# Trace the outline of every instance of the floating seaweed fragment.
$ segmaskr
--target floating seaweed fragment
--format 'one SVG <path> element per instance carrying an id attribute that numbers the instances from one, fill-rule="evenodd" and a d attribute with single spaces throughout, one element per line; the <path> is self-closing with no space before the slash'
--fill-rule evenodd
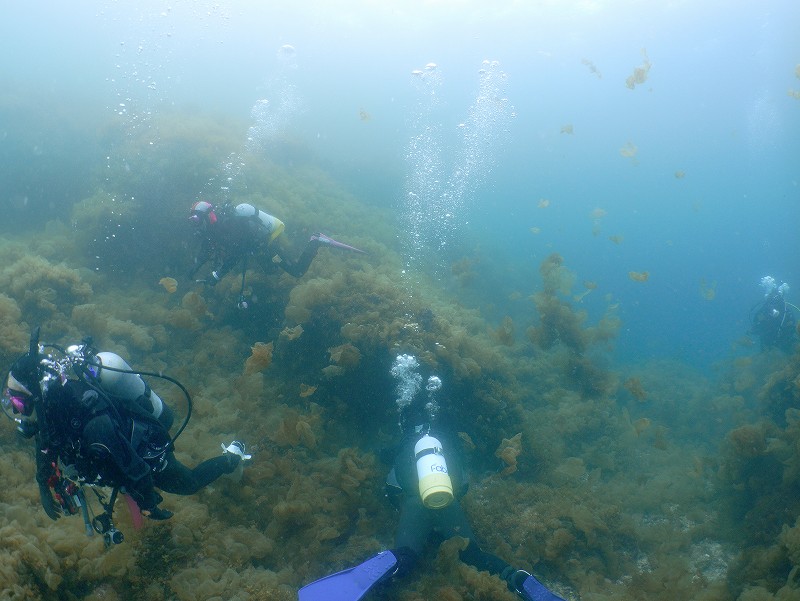
<path id="1" fill-rule="evenodd" d="M 540 199 L 538 203 L 537 208 L 543 209 L 548 207 L 550 204 L 550 200 L 548 199 Z"/>
<path id="2" fill-rule="evenodd" d="M 352 368 L 357 366 L 361 359 L 361 353 L 356 347 L 349 343 L 346 343 L 341 345 L 334 347 L 328 349 L 331 363 L 343 368 Z"/>
<path id="3" fill-rule="evenodd" d="M 646 282 L 649 278 L 649 272 L 645 271 L 641 272 L 629 271 L 628 275 L 631 280 L 639 282 Z"/>
<path id="4" fill-rule="evenodd" d="M 321 369 L 322 373 L 326 378 L 331 379 L 340 376 L 346 372 L 343 367 L 336 365 L 331 364 Z"/>
<path id="5" fill-rule="evenodd" d="M 315 436 L 311 426 L 308 422 L 301 418 L 299 418 L 295 427 L 296 433 L 300 442 L 308 448 L 313 449 L 316 447 L 316 436 Z"/>
<path id="6" fill-rule="evenodd" d="M 790 89 L 788 92 L 789 96 L 796 99 L 800 99 L 800 91 L 795 91 L 797 90 Z M 795 68 L 795 74 L 796 78 L 800 79 L 800 64 L 798 64 Z"/>
<path id="7" fill-rule="evenodd" d="M 573 126 L 572 124 L 566 124 L 561 127 L 560 132 L 560 133 L 564 134 L 568 134 L 572 135 L 574 133 Z"/>
<path id="8" fill-rule="evenodd" d="M 616 244 L 620 244 L 623 240 L 625 238 L 621 235 L 611 235 L 610 237 L 609 235 L 609 240 Z"/>
<path id="9" fill-rule="evenodd" d="M 800 100 L 800 93 L 796 90 L 789 90 L 789 96 L 798 100 Z M 794 76 L 798 79 L 800 79 L 800 65 L 797 65 L 794 69 Z"/>
<path id="10" fill-rule="evenodd" d="M 633 72 L 626 80 L 626 86 L 630 89 L 634 89 L 636 85 L 639 85 L 643 83 L 647 80 L 648 74 L 651 67 L 646 51 L 646 49 L 642 49 L 643 61 L 642 65 L 635 68 Z"/>
<path id="11" fill-rule="evenodd" d="M 590 72 L 595 75 L 598 79 L 602 77 L 601 73 L 593 63 L 593 62 L 585 58 L 581 61 L 583 65 L 587 66 Z"/>
<path id="12" fill-rule="evenodd" d="M 638 147 L 630 141 L 627 141 L 625 145 L 619 151 L 622 157 L 628 158 L 635 159 L 638 153 Z"/>
<path id="13" fill-rule="evenodd" d="M 458 434 L 459 438 L 463 441 L 465 448 L 470 451 L 476 448 L 475 444 L 471 438 L 468 433 L 459 431 Z"/>
<path id="14" fill-rule="evenodd" d="M 593 221 L 592 234 L 595 236 L 599 235 L 601 231 L 602 227 L 602 219 L 607 213 L 604 209 L 600 208 L 596 208 L 589 214 Z"/>
<path id="15" fill-rule="evenodd" d="M 165 290 L 170 294 L 176 292 L 177 288 L 177 282 L 174 278 L 168 277 L 163 277 L 159 280 L 159 284 L 164 287 Z"/>
<path id="16" fill-rule="evenodd" d="M 683 179 L 685 176 L 685 172 L 682 170 L 677 170 L 676 172 L 675 170 L 674 177 L 677 179 Z"/>
<path id="17" fill-rule="evenodd" d="M 541 262 L 539 270 L 543 281 L 545 294 L 554 294 L 557 290 L 566 295 L 571 294 L 571 290 L 576 280 L 576 275 L 563 265 L 563 257 L 557 253 L 552 253 Z"/>
<path id="18" fill-rule="evenodd" d="M 716 280 L 709 283 L 706 282 L 705 278 L 701 279 L 699 290 L 701 296 L 704 300 L 711 301 L 715 299 L 716 293 Z"/>
<path id="19" fill-rule="evenodd" d="M 300 385 L 300 397 L 305 398 L 310 396 L 314 394 L 317 389 L 317 386 L 312 386 L 302 383 Z"/>
<path id="20" fill-rule="evenodd" d="M 244 375 L 249 375 L 263 370 L 270 366 L 272 360 L 273 348 L 273 343 L 256 342 L 251 348 L 251 354 L 245 362 L 244 371 Z"/>
<path id="21" fill-rule="evenodd" d="M 651 424 L 651 420 L 645 417 L 636 420 L 632 423 L 636 436 L 638 436 L 644 431 L 649 428 Z"/>
<path id="22" fill-rule="evenodd" d="M 629 377 L 623 384 L 624 388 L 638 401 L 644 401 L 647 397 L 647 393 L 643 387 L 641 382 L 639 378 L 633 377 Z"/>
<path id="23" fill-rule="evenodd" d="M 504 438 L 498 448 L 495 452 L 495 456 L 501 459 L 507 466 L 501 471 L 501 475 L 508 475 L 517 471 L 517 458 L 521 453 L 521 432 L 508 439 Z"/>

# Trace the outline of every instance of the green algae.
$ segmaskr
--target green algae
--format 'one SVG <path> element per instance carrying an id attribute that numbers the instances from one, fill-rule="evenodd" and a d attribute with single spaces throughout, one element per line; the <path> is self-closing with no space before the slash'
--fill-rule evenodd
<path id="1" fill-rule="evenodd" d="M 167 496 L 165 506 L 176 513 L 169 523 L 135 531 L 121 508 L 118 523 L 126 531 L 126 544 L 107 551 L 98 540 L 86 540 L 78 517 L 51 523 L 38 507 L 30 445 L 3 429 L 0 442 L 7 458 L 1 465 L 0 576 L 11 599 L 290 599 L 299 586 L 391 546 L 396 515 L 383 497 L 384 451 L 396 440 L 396 413 L 388 368 L 397 352 L 411 352 L 447 383 L 442 411 L 468 440 L 471 486 L 463 504 L 487 550 L 533 572 L 567 599 L 679 599 L 748 601 L 797 598 L 800 533 L 798 525 L 800 358 L 773 355 L 740 362 L 714 379 L 673 361 L 614 366 L 607 351 L 622 323 L 611 308 L 596 324 L 573 305 L 568 292 L 574 277 L 557 254 L 544 260 L 525 324 L 506 318 L 499 329 L 474 308 L 453 303 L 421 265 L 412 299 L 403 278 L 393 218 L 369 201 L 349 195 L 331 176 L 295 148 L 293 162 L 243 156 L 248 177 L 234 200 L 252 203 L 286 221 L 289 242 L 299 249 L 309 233 L 322 229 L 368 251 L 366 257 L 323 249 L 301 280 L 255 268 L 248 275 L 249 311 L 235 309 L 239 281 L 231 276 L 211 291 L 181 277 L 191 262 L 191 237 L 184 219 L 194 197 L 210 194 L 207 183 L 239 137 L 207 119 L 171 115 L 154 133 L 124 139 L 119 163 L 100 171 L 93 193 L 74 202 L 70 223 L 49 223 L 45 235 L 25 231 L 0 249 L 0 352 L 7 365 L 24 349 L 29 329 L 41 323 L 46 340 L 65 344 L 91 335 L 98 347 L 120 353 L 138 368 L 168 373 L 188 385 L 196 403 L 192 421 L 178 442 L 178 457 L 190 465 L 218 452 L 221 440 L 245 439 L 255 458 L 238 477 L 221 480 L 190 498 Z M 501 582 L 458 562 L 456 539 L 430 551 L 424 562 L 431 568 L 381 590 L 381 599 L 511 599 Z M 247 374 L 245 364 L 255 344 L 274 344 L 271 365 Z M 180 412 L 186 410 L 177 391 L 154 383 L 162 397 Z M 453 270 L 454 287 L 479 287 L 462 265 Z M 517 436 L 519 451 L 505 462 L 501 444 Z M 172 295 L 157 282 L 169 274 L 179 282 Z M 301 325 L 298 337 L 280 334 Z"/>

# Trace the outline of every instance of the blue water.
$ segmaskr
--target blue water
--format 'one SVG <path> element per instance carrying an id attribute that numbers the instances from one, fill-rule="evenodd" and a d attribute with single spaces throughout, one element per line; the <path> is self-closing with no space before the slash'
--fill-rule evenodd
<path id="1" fill-rule="evenodd" d="M 794 0 L 669 2 L 630 0 L 482 1 L 474 0 L 355 0 L 122 2 L 89 0 L 6 5 L 0 25 L 0 211 L 0 235 L 29 234 L 31 253 L 48 246 L 47 221 L 70 223 L 71 207 L 109 187 L 113 193 L 129 181 L 182 216 L 196 197 L 234 198 L 249 187 L 247 153 L 267 153 L 282 167 L 300 157 L 388 220 L 396 229 L 329 232 L 355 243 L 384 235 L 387 261 L 399 250 L 404 272 L 396 274 L 411 296 L 432 282 L 451 304 L 477 310 L 491 328 L 512 317 L 520 353 L 538 354 L 524 332 L 539 319 L 531 297 L 542 290 L 541 263 L 557 252 L 573 285 L 559 293 L 594 324 L 608 314 L 622 323 L 612 349 L 593 348 L 587 353 L 623 381 L 640 370 L 652 402 L 626 406 L 624 386 L 601 395 L 622 398 L 616 409 L 628 421 L 652 417 L 656 434 L 621 432 L 616 448 L 655 472 L 659 461 L 671 464 L 659 477 L 673 493 L 646 497 L 654 508 L 700 480 L 725 492 L 738 470 L 723 471 L 728 437 L 707 442 L 723 459 L 695 458 L 695 475 L 687 479 L 677 463 L 680 436 L 666 444 L 668 429 L 681 430 L 684 417 L 700 430 L 728 428 L 717 412 L 739 425 L 759 419 L 760 394 L 789 422 L 791 403 L 761 383 L 743 382 L 743 392 L 723 379 L 724 394 L 707 402 L 707 380 L 664 386 L 688 365 L 708 375 L 731 368 L 731 358 L 759 351 L 744 343 L 751 307 L 763 297 L 759 282 L 766 274 L 790 285 L 788 300 L 800 306 L 800 4 Z M 605 399 L 581 399 L 572 412 L 552 401 L 575 384 L 554 371 L 561 362 L 552 359 L 553 389 L 520 404 L 532 421 L 555 414 L 568 441 L 586 436 L 587 446 L 555 450 L 558 462 L 579 458 L 608 469 L 584 423 L 607 423 L 585 415 L 606 410 Z M 230 361 L 239 360 L 226 346 L 230 328 L 248 329 L 251 312 L 227 323 L 209 320 L 202 339 Z M 198 148 L 164 161 L 158 124 L 168 121 Z M 778 446 L 773 430 L 762 429 L 777 481 L 794 445 L 791 423 Z M 214 174 L 183 173 L 179 167 L 216 150 Z M 137 271 L 134 252 L 123 262 L 145 293 L 161 275 Z M 284 382 L 269 375 L 267 398 L 283 404 Z M 619 474 L 626 486 L 644 488 L 641 472 Z M 737 451 L 749 461 L 748 432 L 740 428 Z M 767 355 L 748 375 L 755 380 L 772 369 Z M 271 501 L 259 500 L 254 510 L 269 522 Z M 303 209 L 343 219 L 332 205 Z M 646 367 L 676 359 L 674 374 Z M 238 413 L 218 427 L 239 428 L 244 419 Z M 647 505 L 624 488 L 637 514 Z M 161 257 L 158 265 L 176 270 L 179 259 Z M 568 445 L 542 430 L 544 445 Z M 795 523 L 790 508 L 773 525 Z M 761 502 L 759 507 L 791 507 L 790 501 Z M 229 131 L 236 131 L 238 150 L 227 149 Z M 192 190 L 164 180 L 177 173 Z M 92 258 L 82 249 L 69 249 L 64 256 Z M 470 277 L 453 277 L 452 265 L 464 267 Z M 157 252 L 180 248 L 177 235 Z M 159 198 L 163 187 L 186 198 Z M 153 170 L 126 176 L 131 164 Z M 546 369 L 534 360 L 520 374 Z M 794 472 L 786 468 L 784 489 L 792 485 Z M 10 357 L 20 349 L 10 343 L 2 350 Z M 629 274 L 646 272 L 648 281 L 635 281 Z M 257 483 L 274 479 L 270 467 Z M 703 511 L 714 502 L 703 491 Z M 92 200 L 83 216 L 103 203 Z M 265 336 L 255 326 L 245 336 Z M 130 189 L 118 193 L 133 204 Z M 639 69 L 640 81 L 625 85 Z M 47 306 L 47 290 L 36 292 Z"/>
<path id="2" fill-rule="evenodd" d="M 497 61 L 506 78 L 498 124 L 483 123 L 486 148 L 450 216 L 442 204 L 412 227 L 430 227 L 428 245 L 447 237 L 443 259 L 477 258 L 476 273 L 487 285 L 480 296 L 465 291 L 464 300 L 481 307 L 492 320 L 511 314 L 522 331 L 536 318 L 528 297 L 539 288 L 538 264 L 555 251 L 577 278 L 572 294 L 581 294 L 583 280 L 598 284 L 581 302 L 594 322 L 613 304 L 623 324 L 615 349 L 620 360 L 677 357 L 704 368 L 729 355 L 748 327 L 748 310 L 759 298 L 758 280 L 769 273 L 792 286 L 789 298 L 800 299 L 798 158 L 800 154 L 800 101 L 786 92 L 800 90 L 797 66 L 800 62 L 800 5 L 787 0 L 762 3 L 734 2 L 670 3 L 606 2 L 513 3 L 445 2 L 323 3 L 111 2 L 51 3 L 45 16 L 38 7 L 8 7 L 1 28 L 4 51 L 4 88 L 25 91 L 32 120 L 40 121 L 42 132 L 18 132 L 13 123 L 0 123 L 5 154 L 30 165 L 30 171 L 3 174 L 4 202 L 36 218 L 36 161 L 58 153 L 72 157 L 77 180 L 89 176 L 94 157 L 77 155 L 66 137 L 84 138 L 116 114 L 133 131 L 148 127 L 148 116 L 181 107 L 223 114 L 246 123 L 260 98 L 274 103 L 290 90 L 279 128 L 309 144 L 345 184 L 368 195 L 371 203 L 388 206 L 409 224 L 408 185 L 414 166 L 408 159 L 409 140 L 418 132 L 421 99 L 412 72 L 436 62 L 437 106 L 426 116 L 442 159 L 430 181 L 447 182 L 463 164 L 464 124 L 477 97 L 483 60 Z M 49 211 L 80 196 L 80 185 L 70 194 L 47 194 Z M 647 79 L 630 90 L 625 79 L 648 63 Z M 648 282 L 631 281 L 629 271 L 650 272 Z M 702 282 L 716 287 L 713 300 L 701 296 Z M 410 261 L 422 261 L 421 250 L 406 246 Z M 636 145 L 635 157 L 621 156 L 627 144 Z M 64 190 L 64 185 L 45 178 L 41 185 Z M 288 43 L 295 49 L 288 59 L 279 49 Z"/>

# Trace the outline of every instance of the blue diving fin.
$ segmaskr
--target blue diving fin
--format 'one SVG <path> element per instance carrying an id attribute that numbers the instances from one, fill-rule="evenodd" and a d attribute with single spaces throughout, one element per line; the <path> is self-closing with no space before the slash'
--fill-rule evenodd
<path id="1" fill-rule="evenodd" d="M 307 585 L 299 590 L 299 601 L 358 601 L 368 592 L 371 587 L 392 571 L 397 564 L 397 558 L 389 551 L 384 551 L 357 566 L 322 578 Z"/>
<path id="2" fill-rule="evenodd" d="M 563 601 L 565 600 L 553 593 L 532 575 L 528 574 L 524 581 L 523 580 L 521 591 L 516 591 L 531 601 Z"/>

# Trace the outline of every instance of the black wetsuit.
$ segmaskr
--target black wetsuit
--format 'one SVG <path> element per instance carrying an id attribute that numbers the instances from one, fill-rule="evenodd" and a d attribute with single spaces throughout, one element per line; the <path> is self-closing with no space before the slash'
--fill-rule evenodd
<path id="1" fill-rule="evenodd" d="M 792 352 L 795 341 L 796 322 L 793 313 L 780 293 L 774 292 L 759 306 L 753 317 L 752 333 L 760 337 L 762 349 L 777 348 L 787 352 Z"/>
<path id="2" fill-rule="evenodd" d="M 233 454 L 224 454 L 204 462 L 192 470 L 178 462 L 169 446 L 170 438 L 168 431 L 172 421 L 172 413 L 166 406 L 158 420 L 149 414 L 145 399 L 129 402 L 100 395 L 83 381 L 69 379 L 63 386 L 51 385 L 41 402 L 45 414 L 39 416 L 39 429 L 36 435 L 37 451 L 37 479 L 48 516 L 57 517 L 47 505 L 50 493 L 46 489 L 60 464 L 72 467 L 82 481 L 112 487 L 124 487 L 143 510 L 153 510 L 161 500 L 155 488 L 171 493 L 185 495 L 192 494 L 224 474 L 233 472 L 241 458 Z"/>
<path id="3" fill-rule="evenodd" d="M 398 560 L 397 574 L 407 573 L 418 562 L 426 544 L 432 537 L 442 540 L 457 536 L 468 539 L 468 546 L 460 552 L 460 559 L 482 571 L 503 575 L 511 566 L 496 556 L 482 550 L 458 500 L 467 490 L 466 477 L 455 442 L 449 438 L 430 433 L 441 442 L 453 488 L 455 498 L 446 508 L 430 509 L 424 506 L 419 494 L 414 447 L 421 435 L 410 436 L 401 444 L 394 462 L 394 467 L 387 480 L 387 493 L 400 509 L 400 517 L 395 536 L 395 547 L 392 551 Z"/>
<path id="4" fill-rule="evenodd" d="M 210 261 L 216 277 L 212 276 L 206 280 L 212 286 L 241 262 L 252 256 L 264 270 L 271 270 L 275 264 L 272 260 L 273 256 L 278 256 L 280 260 L 276 263 L 282 270 L 297 278 L 301 277 L 306 273 L 317 253 L 320 243 L 316 240 L 309 240 L 301 255 L 295 260 L 291 259 L 279 242 L 268 252 L 271 246 L 270 236 L 263 225 L 255 215 L 237 215 L 233 207 L 225 206 L 220 209 L 217 221 L 212 224 L 206 224 L 203 230 L 198 230 L 198 235 L 202 237 L 199 251 L 194 260 L 194 265 L 188 276 L 192 280 L 201 267 Z"/>

